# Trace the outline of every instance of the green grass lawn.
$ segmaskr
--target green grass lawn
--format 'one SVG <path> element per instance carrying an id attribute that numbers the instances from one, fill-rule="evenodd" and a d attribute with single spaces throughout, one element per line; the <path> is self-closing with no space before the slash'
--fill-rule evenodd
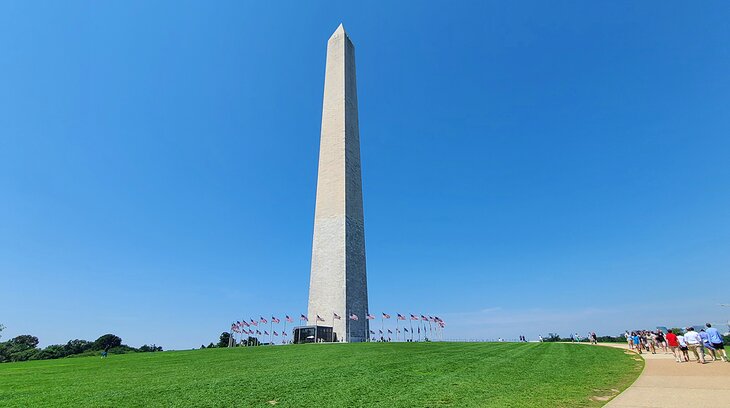
<path id="1" fill-rule="evenodd" d="M 108 358 L 88 357 L 0 364 L 0 406 L 37 407 L 133 407 L 154 406 L 177 407 L 392 407 L 561 407 L 599 406 L 605 403 L 591 400 L 591 396 L 606 396 L 624 389 L 634 381 L 644 365 L 618 349 L 583 345 L 548 343 L 362 343 L 358 344 L 320 344 L 165 352 L 112 355 Z"/>

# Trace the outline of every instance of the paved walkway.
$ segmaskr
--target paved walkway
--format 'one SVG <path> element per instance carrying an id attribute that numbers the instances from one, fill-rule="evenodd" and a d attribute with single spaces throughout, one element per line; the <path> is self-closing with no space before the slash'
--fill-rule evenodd
<path id="1" fill-rule="evenodd" d="M 693 360 L 683 363 L 676 363 L 672 355 L 660 351 L 654 355 L 645 353 L 641 355 L 645 361 L 645 369 L 634 384 L 604 406 L 608 408 L 684 407 L 702 407 L 706 408 L 725 407 L 730 407 L 730 363 L 719 361 L 710 362 L 710 358 L 705 359 L 709 362 L 703 365 L 697 363 Z M 613 346 L 629 349 L 625 344 Z M 690 359 L 694 358 L 690 351 Z"/>

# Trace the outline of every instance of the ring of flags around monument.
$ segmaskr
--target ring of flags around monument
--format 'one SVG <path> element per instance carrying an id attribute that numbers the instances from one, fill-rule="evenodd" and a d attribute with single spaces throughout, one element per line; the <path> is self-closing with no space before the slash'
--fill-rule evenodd
<path id="1" fill-rule="evenodd" d="M 391 315 L 383 312 L 381 316 L 381 324 L 379 329 L 375 330 L 370 327 L 368 341 L 423 341 L 443 340 L 443 331 L 446 326 L 445 321 L 437 316 L 409 314 L 407 318 L 405 314 L 397 313 L 395 320 L 396 326 L 394 331 L 392 327 L 385 328 L 385 321 L 391 319 Z M 286 314 L 283 320 L 272 315 L 269 320 L 262 316 L 257 319 L 251 318 L 247 321 L 246 319 L 234 321 L 231 325 L 231 333 L 229 345 L 240 344 L 252 337 L 257 339 L 259 344 L 267 342 L 273 346 L 275 338 L 281 337 L 281 344 L 289 343 L 286 325 L 295 323 L 295 319 Z M 347 316 L 349 320 L 357 321 L 361 318 L 352 312 Z M 300 314 L 299 321 L 305 324 L 310 321 L 305 314 Z M 338 313 L 332 312 L 332 321 L 343 319 Z M 368 313 L 364 316 L 366 320 L 376 320 L 375 315 Z M 319 314 L 315 314 L 317 323 L 326 321 Z M 279 331 L 275 330 L 274 325 L 284 325 Z M 261 324 L 263 331 L 258 328 Z M 269 329 L 264 328 L 268 323 Z M 402 321 L 404 326 L 399 326 Z"/>

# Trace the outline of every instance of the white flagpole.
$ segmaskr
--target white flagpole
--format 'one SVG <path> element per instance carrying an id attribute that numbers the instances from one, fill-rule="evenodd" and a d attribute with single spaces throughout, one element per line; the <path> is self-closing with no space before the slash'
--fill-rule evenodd
<path id="1" fill-rule="evenodd" d="M 396 332 L 395 334 L 396 342 L 398 342 L 399 324 L 399 318 L 397 315 L 396 320 Z"/>
<path id="2" fill-rule="evenodd" d="M 410 327 L 410 331 L 411 343 L 413 340 L 413 336 L 412 323 L 413 319 L 410 317 L 409 316 Z"/>

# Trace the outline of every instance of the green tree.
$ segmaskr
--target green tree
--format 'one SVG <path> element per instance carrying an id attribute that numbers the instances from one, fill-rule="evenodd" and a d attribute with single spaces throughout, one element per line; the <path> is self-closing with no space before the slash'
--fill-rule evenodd
<path id="1" fill-rule="evenodd" d="M 0 363 L 10 361 L 9 347 L 9 342 L 0 342 Z"/>
<path id="2" fill-rule="evenodd" d="M 102 350 L 108 347 L 112 348 L 121 346 L 122 342 L 121 338 L 115 335 L 111 334 L 106 334 L 101 336 L 94 342 L 93 349 L 96 350 Z"/>
<path id="3" fill-rule="evenodd" d="M 10 340 L 11 345 L 14 346 L 25 349 L 26 348 L 34 348 L 38 346 L 39 341 L 36 336 L 28 335 L 22 335 L 14 338 Z"/>
<path id="4" fill-rule="evenodd" d="M 3 324 L 0 324 L 0 338 L 2 338 L 2 334 L 1 336 L 2 331 L 6 328 Z"/>
<path id="5" fill-rule="evenodd" d="M 67 342 L 64 348 L 67 355 L 79 354 L 90 350 L 94 347 L 94 343 L 85 340 L 75 339 Z"/>
<path id="6" fill-rule="evenodd" d="M 40 360 L 62 358 L 68 355 L 66 347 L 63 345 L 50 345 L 44 349 L 37 352 L 28 359 L 35 360 Z"/>
<path id="7" fill-rule="evenodd" d="M 219 338 L 219 341 L 217 345 L 219 347 L 228 347 L 230 338 L 230 333 L 228 332 L 222 332 Z"/>

